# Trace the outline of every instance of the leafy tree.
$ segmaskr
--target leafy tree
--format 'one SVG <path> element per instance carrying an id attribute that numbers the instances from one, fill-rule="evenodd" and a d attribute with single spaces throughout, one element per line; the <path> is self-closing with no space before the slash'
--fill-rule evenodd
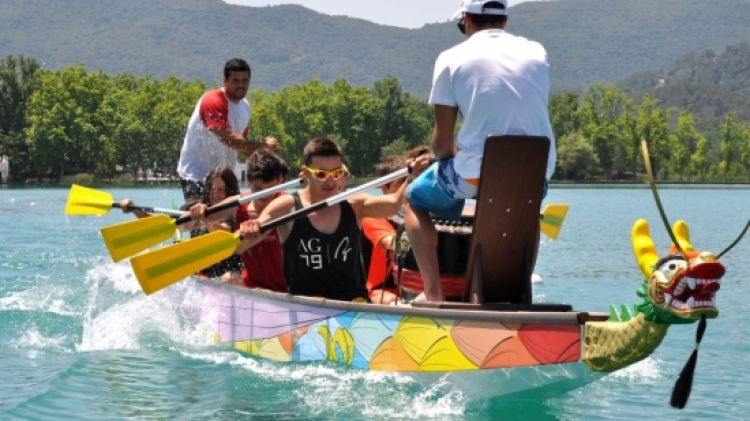
<path id="1" fill-rule="evenodd" d="M 557 138 L 561 138 L 579 130 L 581 126 L 579 111 L 579 105 L 580 103 L 579 92 L 568 90 L 561 93 L 551 95 L 549 101 L 550 119 L 552 124 L 553 132 Z"/>
<path id="2" fill-rule="evenodd" d="M 747 178 L 747 171 L 742 161 L 743 155 L 747 153 L 747 144 L 750 140 L 749 131 L 745 128 L 735 121 L 734 115 L 730 113 L 726 115 L 722 122 L 721 129 L 721 134 L 719 144 L 719 157 L 718 172 L 724 181 L 730 181 Z"/>
<path id="3" fill-rule="evenodd" d="M 695 174 L 700 181 L 706 181 L 711 168 L 711 163 L 709 153 L 709 148 L 707 140 L 703 137 L 698 137 L 696 144 L 696 148 L 690 157 L 690 162 L 691 174 Z"/>
<path id="4" fill-rule="evenodd" d="M 30 161 L 40 172 L 37 177 L 44 175 L 60 180 L 66 171 L 77 172 L 94 172 L 102 147 L 101 139 L 107 134 L 103 132 L 102 115 L 98 111 L 110 84 L 109 78 L 103 72 L 89 73 L 81 65 L 56 72 L 40 71 L 41 85 L 29 99 L 27 113 L 28 124 L 26 134 L 30 147 Z"/>
<path id="5" fill-rule="evenodd" d="M 572 133 L 559 138 L 558 144 L 558 166 L 562 174 L 562 179 L 568 179 L 583 180 L 592 179 L 596 174 L 599 165 L 598 158 L 591 144 L 587 142 L 582 136 L 576 133 Z"/>
<path id="6" fill-rule="evenodd" d="M 23 133 L 27 125 L 25 114 L 27 101 L 31 95 L 39 86 L 39 79 L 38 72 L 39 66 L 36 60 L 22 55 L 16 57 L 8 55 L 0 63 L 0 156 L 8 156 L 11 165 L 10 170 L 11 177 L 15 180 L 23 179 L 30 175 L 32 170 L 29 164 L 29 148 L 25 141 Z"/>
<path id="7" fill-rule="evenodd" d="M 625 172 L 631 168 L 628 164 L 632 142 L 628 128 L 628 110 L 632 105 L 628 97 L 613 85 L 596 84 L 587 89 L 580 109 L 581 121 L 581 129 L 580 134 L 592 145 L 601 166 L 602 171 L 607 179 L 613 179 L 616 174 Z"/>
<path id="8" fill-rule="evenodd" d="M 677 179 L 681 181 L 686 181 L 690 179 L 691 173 L 691 157 L 696 152 L 698 143 L 700 142 L 703 136 L 696 130 L 694 120 L 692 114 L 684 111 L 678 117 L 677 127 L 674 133 L 669 136 L 669 147 L 671 151 L 671 158 L 668 163 L 668 171 Z"/>
<path id="9" fill-rule="evenodd" d="M 658 107 L 658 100 L 652 99 L 646 95 L 637 107 L 636 129 L 637 139 L 645 139 L 648 143 L 651 154 L 656 178 L 665 178 L 667 174 L 668 163 L 671 158 L 671 153 L 669 141 L 669 128 L 667 120 L 667 112 Z"/>

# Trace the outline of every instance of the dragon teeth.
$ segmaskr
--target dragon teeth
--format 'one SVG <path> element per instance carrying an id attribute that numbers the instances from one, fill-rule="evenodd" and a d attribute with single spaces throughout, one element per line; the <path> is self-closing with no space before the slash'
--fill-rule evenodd
<path id="1" fill-rule="evenodd" d="M 673 298 L 671 294 L 665 293 L 664 296 L 665 303 L 666 305 L 670 305 L 670 302 L 671 304 Z"/>
<path id="2" fill-rule="evenodd" d="M 675 295 L 679 295 L 684 291 L 685 287 L 685 281 L 683 278 L 675 289 L 674 293 Z"/>
<path id="3" fill-rule="evenodd" d="M 689 297 L 686 303 L 688 308 L 694 308 L 695 306 L 695 298 L 691 296 L 692 297 Z"/>
<path id="4" fill-rule="evenodd" d="M 691 290 L 695 290 L 696 286 L 696 279 L 694 278 L 688 278 L 687 281 L 687 283 L 689 287 Z"/>

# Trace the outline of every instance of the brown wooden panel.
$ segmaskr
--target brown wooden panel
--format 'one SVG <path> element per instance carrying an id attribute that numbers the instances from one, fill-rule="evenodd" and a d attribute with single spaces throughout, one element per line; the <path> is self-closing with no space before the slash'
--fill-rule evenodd
<path id="1" fill-rule="evenodd" d="M 486 140 L 472 239 L 471 251 L 467 268 L 467 300 L 472 302 L 526 304 L 531 304 L 531 277 L 539 233 L 539 216 L 550 141 L 545 137 L 519 136 L 491 136 Z M 475 262 L 474 256 L 478 246 L 482 251 Z"/>

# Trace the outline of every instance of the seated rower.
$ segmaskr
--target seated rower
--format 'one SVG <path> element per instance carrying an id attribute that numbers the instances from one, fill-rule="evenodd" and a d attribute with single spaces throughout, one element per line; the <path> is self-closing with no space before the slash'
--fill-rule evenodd
<path id="1" fill-rule="evenodd" d="M 230 196 L 239 194 L 238 181 L 232 170 L 225 166 L 219 165 L 210 171 L 202 184 L 206 187 L 202 191 L 201 203 L 206 207 L 217 204 Z M 240 273 L 242 269 L 242 260 L 237 256 L 233 256 L 203 270 L 198 274 L 210 278 L 218 278 L 224 282 L 236 284 L 240 283 Z M 217 230 L 233 231 L 236 225 L 233 218 L 211 219 L 201 226 L 194 224 L 189 225 L 193 237 Z M 133 204 L 132 200 L 125 198 L 119 204 L 124 213 L 130 213 L 129 207 Z M 140 218 L 149 216 L 146 212 L 136 211 L 135 215 Z M 187 229 L 187 226 L 181 227 Z"/>
<path id="2" fill-rule="evenodd" d="M 363 255 L 364 261 L 369 263 L 366 268 L 367 272 L 367 278 L 366 285 L 369 296 L 373 303 L 389 304 L 397 300 L 397 293 L 391 271 L 393 256 L 393 247 L 396 231 L 392 223 L 385 218 L 368 218 L 362 219 L 362 232 L 366 239 L 371 245 L 364 244 L 365 251 L 371 249 L 369 256 Z M 406 158 L 400 155 L 392 155 L 385 158 L 376 168 L 379 176 L 383 176 L 406 167 Z M 400 179 L 380 186 L 383 194 L 396 193 L 402 185 L 404 180 Z"/>
<path id="3" fill-rule="evenodd" d="M 290 293 L 341 300 L 350 300 L 367 297 L 364 273 L 361 259 L 360 228 L 362 219 L 366 217 L 385 217 L 396 214 L 404 201 L 405 182 L 396 192 L 380 196 L 356 195 L 335 205 L 323 208 L 298 219 L 279 226 L 284 258 L 284 271 Z M 343 155 L 339 146 L 332 140 L 325 138 L 314 138 L 304 148 L 304 163 L 300 175 L 305 181 L 305 187 L 297 194 L 280 196 L 273 200 L 256 219 L 240 223 L 239 233 L 244 237 L 237 250 L 242 251 L 260 242 L 265 235 L 259 232 L 262 224 L 336 195 L 341 189 L 341 184 L 346 181 Z M 416 171 L 426 166 L 426 160 L 413 163 Z"/>
<path id="4" fill-rule="evenodd" d="M 202 203 L 209 207 L 215 205 L 226 199 L 227 197 L 239 194 L 239 190 L 238 181 L 232 169 L 222 165 L 219 165 L 210 171 L 205 180 L 204 184 L 205 188 L 203 192 Z M 240 273 L 243 267 L 241 259 L 238 256 L 234 255 L 201 271 L 200 274 L 209 278 L 217 278 L 227 283 L 240 284 Z M 233 218 L 224 218 L 219 220 L 208 222 L 203 227 L 199 227 L 190 235 L 195 236 L 201 235 L 218 230 L 231 231 L 235 230 L 236 224 Z"/>
<path id="5" fill-rule="evenodd" d="M 239 255 L 243 263 L 241 278 L 243 286 L 253 288 L 261 288 L 279 292 L 286 292 L 287 288 L 283 272 L 283 265 L 281 245 L 277 229 L 272 229 L 257 245 L 236 251 L 235 256 Z M 273 187 L 284 182 L 288 171 L 286 163 L 282 158 L 267 148 L 259 148 L 247 158 L 247 176 L 251 190 L 249 194 Z M 206 206 L 202 204 L 195 205 L 189 209 L 194 221 L 206 220 L 213 221 L 230 218 L 236 226 L 248 220 L 255 219 L 272 200 L 287 193 L 279 192 L 268 197 L 254 200 L 234 208 L 230 208 L 205 217 Z M 224 202 L 236 200 L 244 195 L 228 197 Z"/>

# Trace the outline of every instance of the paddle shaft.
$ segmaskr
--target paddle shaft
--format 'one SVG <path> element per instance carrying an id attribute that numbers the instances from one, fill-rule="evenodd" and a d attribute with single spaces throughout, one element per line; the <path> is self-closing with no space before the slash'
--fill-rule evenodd
<path id="1" fill-rule="evenodd" d="M 239 205 L 245 203 L 268 196 L 269 195 L 301 185 L 304 181 L 300 178 L 274 186 L 240 198 L 232 201 L 216 205 L 209 208 L 205 211 L 205 216 L 207 216 Z M 176 220 L 176 224 L 178 225 L 192 221 L 192 216 L 187 215 L 180 217 Z"/>
<path id="2" fill-rule="evenodd" d="M 325 200 L 321 201 L 302 209 L 300 209 L 286 215 L 270 221 L 260 226 L 260 232 L 262 233 L 295 219 L 313 212 L 339 203 L 357 194 L 368 191 L 376 187 L 407 176 L 411 170 L 410 168 L 404 168 L 397 171 L 377 179 L 340 193 Z"/>
<path id="3" fill-rule="evenodd" d="M 148 214 L 156 213 L 168 215 L 176 218 L 182 215 L 184 213 L 178 210 L 154 207 L 130 205 L 124 210 L 132 211 L 150 213 Z M 120 203 L 113 202 L 112 205 L 113 208 L 118 208 L 122 209 Z"/>

